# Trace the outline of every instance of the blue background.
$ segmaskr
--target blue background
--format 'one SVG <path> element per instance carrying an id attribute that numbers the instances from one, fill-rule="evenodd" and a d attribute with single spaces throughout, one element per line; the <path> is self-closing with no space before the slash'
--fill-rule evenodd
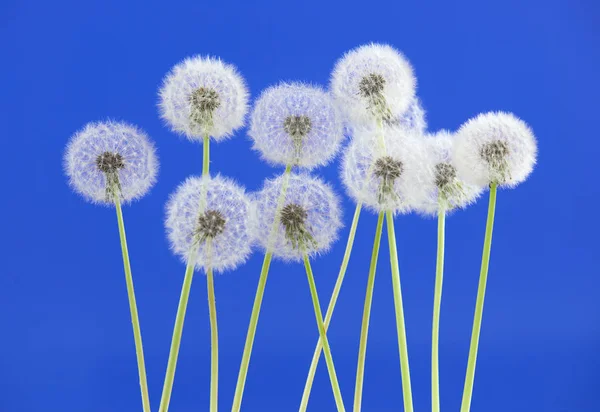
<path id="1" fill-rule="evenodd" d="M 61 165 L 66 140 L 88 121 L 110 118 L 132 122 L 144 128 L 157 144 L 161 162 L 160 181 L 147 197 L 124 210 L 141 320 L 152 404 L 158 406 L 184 268 L 169 250 L 163 227 L 164 203 L 179 181 L 201 171 L 201 147 L 173 135 L 157 116 L 157 90 L 166 71 L 186 56 L 209 53 L 237 65 L 247 80 L 253 96 L 279 80 L 301 80 L 326 85 L 334 62 L 347 50 L 371 41 L 388 42 L 403 51 L 414 65 L 430 129 L 454 128 L 481 111 L 510 110 L 531 124 L 539 140 L 539 164 L 529 180 L 514 190 L 500 192 L 472 410 L 476 412 L 511 411 L 580 412 L 600 410 L 600 274 L 598 270 L 598 136 L 600 37 L 598 3 L 591 1 L 421 1 L 412 5 L 401 1 L 319 2 L 241 2 L 3 1 L 0 10 L 1 211 L 0 308 L 0 411 L 141 411 L 134 349 L 114 210 L 88 204 L 68 189 Z M 269 277 L 243 403 L 244 411 L 296 411 L 317 336 L 306 277 L 301 266 L 275 262 Z M 458 411 L 465 371 L 487 209 L 487 194 L 474 206 L 447 219 L 447 254 L 441 325 L 441 407 Z M 430 350 L 436 221 L 408 215 L 396 221 L 415 405 L 418 412 L 430 408 Z M 369 339 L 363 404 L 366 411 L 398 411 L 402 409 L 399 367 L 386 236 L 383 237 Z M 349 269 L 329 335 L 347 408 L 351 407 L 365 286 L 376 217 L 363 212 Z M 262 257 L 257 252 L 244 267 L 216 279 L 220 343 L 220 405 L 223 412 L 230 407 Z M 209 326 L 204 277 L 194 280 L 172 401 L 172 411 L 208 410 L 209 393 Z M 243 129 L 235 138 L 212 146 L 212 170 L 237 179 L 251 190 L 259 188 L 263 179 L 279 172 L 260 161 Z M 341 260 L 354 205 L 346 198 L 344 204 L 346 227 L 333 250 L 313 263 L 323 306 L 329 299 Z M 320 363 L 309 410 L 329 412 L 335 408 L 324 362 Z M 317 171 L 341 192 L 336 163 Z"/>

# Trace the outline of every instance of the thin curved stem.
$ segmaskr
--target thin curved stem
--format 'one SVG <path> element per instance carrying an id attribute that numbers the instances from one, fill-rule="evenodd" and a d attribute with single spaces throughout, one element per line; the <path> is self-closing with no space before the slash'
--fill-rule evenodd
<path id="1" fill-rule="evenodd" d="M 336 373 L 330 347 L 326 333 L 326 329 L 324 324 L 318 296 L 313 274 L 308 255 L 305 253 L 303 257 L 305 267 L 310 289 L 315 315 L 320 335 L 320 338 L 323 343 L 323 350 L 327 366 L 331 384 L 338 412 L 345 411 L 343 400 Z"/>
<path id="2" fill-rule="evenodd" d="M 387 211 L 386 216 L 390 257 L 392 272 L 392 279 L 396 319 L 399 351 L 403 395 L 404 407 L 404 412 L 413 412 L 413 406 L 409 366 L 407 343 L 404 316 L 400 278 L 394 225 L 393 220 L 393 215 L 391 211 Z"/>
<path id="3" fill-rule="evenodd" d="M 240 411 L 251 355 L 264 293 L 268 274 L 272 257 L 272 253 L 269 247 L 265 254 L 254 301 L 246 339 L 239 371 L 236 386 L 232 408 L 232 412 L 238 412 Z M 272 228 L 271 227 L 270 239 L 273 238 L 279 223 L 279 215 L 284 202 L 292 166 L 291 164 L 286 167 L 284 174 L 284 178 Z"/>
<path id="4" fill-rule="evenodd" d="M 168 362 L 159 409 L 159 412 L 167 412 L 169 407 L 180 346 L 184 323 L 194 271 L 197 254 L 197 247 L 191 246 L 189 253 L 177 313 L 172 338 Z M 203 154 L 202 177 L 209 176 L 210 152 L 210 136 L 206 133 L 203 140 Z M 205 201 L 206 193 L 204 192 L 200 195 L 199 212 L 201 214 L 205 206 Z M 214 353 L 218 354 L 218 348 L 215 341 L 211 342 L 213 346 L 213 356 L 212 363 L 215 364 Z M 211 335 L 216 333 L 216 313 L 215 315 L 214 332 L 212 329 L 212 317 L 211 320 Z M 211 374 L 211 408 L 212 406 L 212 391 L 213 387 Z M 211 277 L 212 279 L 212 270 L 210 270 Z M 213 301 L 214 299 L 214 290 L 213 292 Z"/>
<path id="5" fill-rule="evenodd" d="M 134 288 L 131 270 L 122 211 L 119 197 L 115 195 L 115 202 L 119 232 L 127 289 L 130 312 L 133 329 L 139 377 L 143 408 L 144 412 L 150 412 L 150 405 L 143 349 L 141 333 Z"/>
<path id="6" fill-rule="evenodd" d="M 218 330 L 217 325 L 216 304 L 214 288 L 213 270 L 212 268 L 207 271 L 207 285 L 211 333 L 211 381 L 210 404 L 210 412 L 218 412 Z"/>
<path id="7" fill-rule="evenodd" d="M 494 223 L 495 211 L 497 188 L 497 184 L 493 183 L 490 186 L 490 191 L 488 211 L 482 258 L 479 283 L 473 325 L 469 354 L 461 408 L 461 412 L 469 412 L 470 408 L 473 390 L 475 371 L 483 311 L 491 249 L 493 227 Z"/>
<path id="8" fill-rule="evenodd" d="M 431 378 L 432 388 L 432 412 L 440 412 L 439 385 L 439 330 L 442 292 L 444 265 L 445 208 L 441 205 L 438 212 L 437 252 L 436 271 L 434 299 L 432 335 L 432 374 Z"/>
<path id="9" fill-rule="evenodd" d="M 325 328 L 327 332 L 333 313 L 342 285 L 344 279 L 351 254 L 359 218 L 362 206 L 362 203 L 358 203 L 356 207 L 352 223 L 349 234 L 345 252 L 340 269 L 328 307 L 324 321 Z M 314 352 L 304 390 L 300 407 L 300 412 L 306 411 L 309 399 L 321 352 L 323 348 L 321 339 L 319 338 Z"/>
<path id="10" fill-rule="evenodd" d="M 384 216 L 384 212 L 380 212 L 378 219 L 374 241 L 365 298 L 360 340 L 355 388 L 354 407 L 354 412 L 360 412 L 362 400 L 362 391 L 363 387 L 368 333 L 369 324 L 375 277 L 383 225 Z"/>

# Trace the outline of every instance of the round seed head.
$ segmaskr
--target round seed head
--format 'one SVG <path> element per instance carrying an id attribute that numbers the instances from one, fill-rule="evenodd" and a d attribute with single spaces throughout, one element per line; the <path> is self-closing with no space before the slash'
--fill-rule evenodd
<path id="1" fill-rule="evenodd" d="M 332 74 L 331 89 L 334 96 L 349 123 L 354 126 L 369 125 L 381 120 L 387 123 L 396 121 L 397 117 L 406 111 L 415 95 L 416 82 L 411 65 L 401 53 L 388 45 L 370 44 L 355 49 L 347 53 L 337 62 Z"/>
<path id="2" fill-rule="evenodd" d="M 498 112 L 481 114 L 462 125 L 458 132 L 454 150 L 457 171 L 461 178 L 476 185 L 485 186 L 495 183 L 502 187 L 513 187 L 526 180 L 536 163 L 537 151 L 537 144 L 533 133 L 526 123 L 509 113 Z"/>
<path id="3" fill-rule="evenodd" d="M 305 174 L 285 174 L 272 180 L 267 180 L 264 186 L 254 197 L 254 202 L 256 206 L 256 225 L 254 231 L 256 240 L 263 249 L 272 251 L 275 256 L 284 260 L 301 261 L 305 252 L 310 256 L 327 251 L 335 240 L 341 225 L 341 212 L 338 198 L 329 186 L 318 179 Z"/>
<path id="4" fill-rule="evenodd" d="M 234 66 L 227 64 L 216 58 L 196 56 L 186 59 L 175 66 L 165 78 L 159 93 L 160 100 L 159 107 L 161 116 L 175 132 L 185 135 L 188 139 L 201 141 L 206 133 L 217 141 L 232 135 L 235 130 L 243 126 L 248 106 L 248 91 L 243 79 Z"/>
<path id="5" fill-rule="evenodd" d="M 256 102 L 251 115 L 249 134 L 253 141 L 253 148 L 261 153 L 262 157 L 271 163 L 278 165 L 286 165 L 291 164 L 310 169 L 327 164 L 337 153 L 344 135 L 342 121 L 330 95 L 320 88 L 299 83 L 282 83 L 265 90 Z"/>
<path id="6" fill-rule="evenodd" d="M 134 126 L 125 123 L 105 122 L 89 123 L 71 138 L 64 155 L 64 168 L 69 180 L 70 186 L 78 193 L 91 202 L 109 205 L 113 204 L 117 195 L 123 204 L 139 198 L 146 194 L 155 183 L 158 169 L 158 162 L 153 144 L 149 140 L 146 134 Z"/>
<path id="7" fill-rule="evenodd" d="M 250 201 L 242 187 L 227 179 L 218 176 L 214 177 L 190 177 L 177 188 L 167 204 L 165 226 L 172 250 L 187 264 L 192 252 L 195 254 L 194 264 L 196 269 L 206 271 L 209 267 L 218 272 L 234 268 L 246 261 L 251 252 L 251 236 L 249 230 L 251 220 L 254 216 Z"/>
<path id="8" fill-rule="evenodd" d="M 417 205 L 417 210 L 424 215 L 436 216 L 442 206 L 446 214 L 458 208 L 463 208 L 475 202 L 482 191 L 482 187 L 470 184 L 462 180 L 457 172 L 456 163 L 453 157 L 453 147 L 456 136 L 447 131 L 443 130 L 434 134 L 426 135 L 422 140 L 426 156 L 426 160 L 419 169 L 421 175 L 419 179 L 423 184 L 425 195 L 421 203 Z"/>

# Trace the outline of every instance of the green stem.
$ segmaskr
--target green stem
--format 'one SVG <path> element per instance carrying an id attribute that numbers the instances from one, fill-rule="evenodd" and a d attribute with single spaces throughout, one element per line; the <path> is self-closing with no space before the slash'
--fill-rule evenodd
<path id="1" fill-rule="evenodd" d="M 196 259 L 195 247 L 189 256 L 180 297 L 171 344 L 167 369 L 163 388 L 159 412 L 167 412 L 169 405 L 171 396 L 175 373 L 179 351 L 181 340 L 184 322 L 194 271 L 194 263 Z"/>
<path id="2" fill-rule="evenodd" d="M 249 325 L 237 381 L 232 408 L 232 412 L 239 412 L 240 410 L 246 380 L 257 326 L 268 274 L 272 257 L 272 253 L 268 247 L 265 254 L 254 301 Z M 279 224 L 279 215 L 284 202 L 292 166 L 288 164 L 285 169 L 281 192 L 279 197 L 274 220 L 271 230 L 269 242 L 273 238 Z"/>
<path id="3" fill-rule="evenodd" d="M 328 370 L 332 388 L 338 412 L 345 410 L 339 385 L 328 340 L 326 333 L 326 329 L 324 324 L 318 296 L 313 274 L 308 255 L 305 253 L 303 257 L 305 267 L 310 289 L 313 304 L 321 341 L 323 342 L 323 350 Z"/>
<path id="4" fill-rule="evenodd" d="M 357 369 L 355 390 L 354 407 L 354 412 L 359 412 L 361 409 L 362 397 L 362 393 L 366 355 L 366 351 L 371 308 L 375 277 L 378 257 L 383 226 L 384 212 L 380 212 L 379 214 L 374 241 L 365 297 L 363 317 L 361 330 Z"/>
<path id="5" fill-rule="evenodd" d="M 413 412 L 413 406 L 409 366 L 407 343 L 402 300 L 402 296 L 398 260 L 393 215 L 391 211 L 387 211 L 386 216 L 390 257 L 392 272 L 392 279 L 396 319 L 398 339 L 403 394 L 404 408 L 404 412 Z"/>
<path id="6" fill-rule="evenodd" d="M 324 321 L 326 332 L 329 326 L 342 285 L 346 272 L 352 250 L 357 227 L 362 205 L 362 203 L 358 203 L 356 207 L 352 223 L 349 234 L 345 252 L 340 269 L 328 307 Z M 320 337 L 315 349 L 309 370 L 300 406 L 300 412 L 306 411 L 318 363 L 323 346 Z"/>
<path id="7" fill-rule="evenodd" d="M 115 202 L 118 224 L 122 253 L 127 289 L 130 312 L 134 335 L 137 361 L 143 408 L 144 412 L 150 412 L 150 405 L 145 366 L 141 333 L 133 282 L 130 264 L 122 211 L 119 197 L 115 195 Z"/>
<path id="8" fill-rule="evenodd" d="M 434 298 L 433 320 L 432 333 L 432 395 L 432 412 L 440 412 L 439 387 L 439 330 L 442 292 L 444 265 L 445 210 L 444 206 L 440 206 L 438 213 L 437 254 L 435 287 Z"/>
<path id="9" fill-rule="evenodd" d="M 210 138 L 208 134 L 207 133 L 204 137 L 203 142 L 203 164 L 202 175 L 204 176 L 208 176 L 209 174 L 210 160 Z"/>
<path id="10" fill-rule="evenodd" d="M 207 271 L 207 284 L 211 333 L 211 381 L 210 404 L 210 412 L 218 412 L 218 333 L 217 324 L 216 305 L 214 287 L 213 271 L 212 268 Z"/>
<path id="11" fill-rule="evenodd" d="M 487 280 L 491 248 L 495 211 L 497 188 L 497 184 L 493 182 L 490 186 L 490 193 L 488 211 L 484 243 L 481 266 L 479 283 L 473 325 L 468 362 L 461 407 L 461 412 L 469 412 L 472 398 L 475 371 L 480 333 Z"/>

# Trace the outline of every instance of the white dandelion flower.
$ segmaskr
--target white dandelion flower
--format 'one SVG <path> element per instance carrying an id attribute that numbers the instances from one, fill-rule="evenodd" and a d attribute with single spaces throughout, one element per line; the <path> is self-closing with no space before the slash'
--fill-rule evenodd
<path id="1" fill-rule="evenodd" d="M 390 46 L 379 44 L 369 44 L 355 49 L 345 54 L 336 64 L 332 74 L 331 83 L 331 90 L 340 107 L 345 113 L 347 120 L 352 124 L 359 125 L 370 124 L 377 120 L 390 121 L 396 116 L 407 111 L 415 95 L 416 81 L 412 67 L 408 61 L 401 53 Z"/>
<path id="2" fill-rule="evenodd" d="M 117 194 L 121 203 L 126 203 L 139 198 L 146 194 L 156 181 L 158 170 L 158 161 L 154 147 L 145 133 L 135 126 L 121 122 L 106 121 L 89 123 L 72 137 L 67 147 L 64 157 L 64 168 L 69 180 L 70 186 L 90 202 L 109 205 L 113 204 Z"/>
<path id="3" fill-rule="evenodd" d="M 160 100 L 159 107 L 162 118 L 169 124 L 173 131 L 184 135 L 191 140 L 201 140 L 207 135 L 218 141 L 231 136 L 235 130 L 244 125 L 244 119 L 248 109 L 248 100 L 249 94 L 244 80 L 233 65 L 227 64 L 216 58 L 197 56 L 186 59 L 176 65 L 165 78 L 159 93 Z"/>
<path id="4" fill-rule="evenodd" d="M 172 250 L 187 264 L 192 248 L 196 248 L 195 253 L 195 267 L 206 272 L 209 267 L 218 272 L 234 268 L 247 260 L 251 252 L 251 237 L 249 229 L 253 211 L 250 201 L 243 188 L 228 179 L 219 176 L 213 177 L 190 177 L 177 188 L 167 204 L 165 226 Z"/>
<path id="5" fill-rule="evenodd" d="M 408 213 L 417 205 L 421 203 L 425 195 L 424 188 L 424 177 L 421 169 L 425 163 L 424 147 L 421 141 L 422 136 L 413 131 L 398 127 L 388 127 L 377 130 L 369 128 L 358 130 L 345 152 L 341 168 L 341 177 L 349 195 L 358 203 L 363 203 L 372 210 L 376 212 L 389 211 L 396 213 Z"/>
<path id="6" fill-rule="evenodd" d="M 418 169 L 422 176 L 419 181 L 424 182 L 425 196 L 422 203 L 418 205 L 418 211 L 426 215 L 436 215 L 442 206 L 446 214 L 456 208 L 463 208 L 475 202 L 482 192 L 483 188 L 463 181 L 459 177 L 456 170 L 456 163 L 452 152 L 455 136 L 444 129 L 434 134 L 425 136 L 423 142 L 425 150 L 426 162 Z"/>
<path id="7" fill-rule="evenodd" d="M 453 154 L 459 176 L 466 181 L 479 186 L 487 186 L 493 183 L 497 184 L 501 187 L 513 187 L 524 181 L 532 171 L 536 162 L 537 152 L 537 143 L 532 131 L 527 124 L 512 114 L 501 112 L 493 112 L 479 115 L 463 124 L 457 133 Z"/>
<path id="8" fill-rule="evenodd" d="M 284 174 L 272 180 L 267 180 L 261 190 L 255 194 L 254 201 L 256 209 L 256 216 L 254 234 L 259 245 L 266 250 L 271 250 L 276 257 L 291 261 L 301 261 L 305 252 L 311 257 L 321 253 L 326 252 L 337 238 L 338 232 L 342 225 L 340 203 L 338 198 L 330 186 L 319 179 L 306 174 Z M 277 226 L 273 232 L 276 212 L 280 208 Z M 282 187 L 286 188 L 285 197 L 281 200 Z"/>
<path id="9" fill-rule="evenodd" d="M 333 102 L 331 96 L 320 88 L 299 83 L 282 83 L 265 90 L 256 102 L 251 117 L 249 135 L 254 143 L 254 148 L 260 152 L 263 158 L 272 163 L 283 165 L 292 164 L 309 169 L 327 164 L 337 153 L 344 135 L 343 125 L 339 112 Z"/>

